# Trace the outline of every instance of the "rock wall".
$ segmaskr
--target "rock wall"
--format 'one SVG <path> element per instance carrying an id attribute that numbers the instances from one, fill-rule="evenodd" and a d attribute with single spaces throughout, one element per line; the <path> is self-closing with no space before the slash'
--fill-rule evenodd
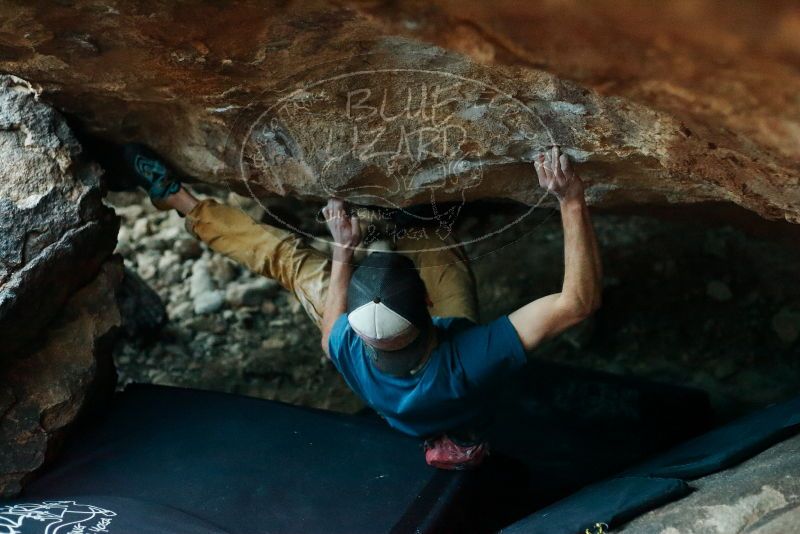
<path id="1" fill-rule="evenodd" d="M 114 382 L 111 342 L 120 320 L 114 292 L 121 278 L 121 262 L 112 258 L 119 223 L 112 210 L 102 205 L 99 166 L 81 161 L 81 148 L 62 116 L 38 99 L 38 94 L 26 81 L 10 76 L 0 76 L 0 271 L 0 496 L 14 495 L 31 472 L 40 467 L 56 447 L 64 429 L 91 403 L 91 397 L 112 393 Z"/>
<path id="2" fill-rule="evenodd" d="M 102 405 L 114 390 L 115 378 L 111 353 L 114 337 L 121 320 L 114 292 L 122 277 L 121 261 L 108 261 L 95 279 L 72 296 L 61 310 L 57 318 L 49 325 L 39 348 L 0 369 L 0 497 L 9 497 L 18 493 L 27 478 L 55 453 L 66 428 L 84 411 Z"/>
<path id="3" fill-rule="evenodd" d="M 93 279 L 104 261 L 110 256 L 115 245 L 118 223 L 112 210 L 102 205 L 99 179 L 101 172 L 99 166 L 79 161 L 81 148 L 63 118 L 49 106 L 39 101 L 38 94 L 26 81 L 10 76 L 0 76 L 0 228 L 0 339 L 2 343 L 0 363 L 27 348 L 75 290 Z"/>
<path id="4" fill-rule="evenodd" d="M 590 184 L 590 200 L 597 205 L 660 204 L 717 200 L 736 203 L 767 218 L 800 222 L 800 105 L 794 97 L 800 89 L 794 33 L 799 15 L 790 2 L 777 2 L 774 11 L 738 1 L 728 8 L 710 0 L 693 0 L 668 6 L 627 1 L 521 3 L 508 0 L 354 2 L 136 2 L 80 0 L 56 7 L 45 1 L 0 5 L 0 68 L 41 84 L 46 98 L 81 120 L 90 131 L 116 141 L 139 139 L 154 145 L 185 173 L 259 197 L 275 194 L 322 198 L 334 193 L 357 202 L 389 206 L 493 197 L 536 203 L 540 197 L 527 162 L 537 151 L 557 142 L 578 161 Z"/>

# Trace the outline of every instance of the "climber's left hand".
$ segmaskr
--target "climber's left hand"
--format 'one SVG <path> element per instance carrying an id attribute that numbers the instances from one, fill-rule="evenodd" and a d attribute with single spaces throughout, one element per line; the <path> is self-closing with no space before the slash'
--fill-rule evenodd
<path id="1" fill-rule="evenodd" d="M 567 155 L 561 153 L 557 145 L 550 150 L 540 155 L 534 165 L 540 186 L 558 198 L 560 202 L 577 199 L 583 199 L 584 189 L 582 180 L 573 169 Z"/>

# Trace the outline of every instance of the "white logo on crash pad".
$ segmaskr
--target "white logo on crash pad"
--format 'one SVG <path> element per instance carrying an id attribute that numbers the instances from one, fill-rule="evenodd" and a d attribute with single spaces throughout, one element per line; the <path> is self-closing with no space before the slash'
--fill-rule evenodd
<path id="1" fill-rule="evenodd" d="M 71 501 L 46 501 L 39 503 L 28 503 L 5 506 L 0 506 L 0 534 L 19 534 L 33 532 L 44 534 L 79 534 L 110 533 L 109 527 L 116 513 L 112 511 L 91 505 L 81 504 Z"/>

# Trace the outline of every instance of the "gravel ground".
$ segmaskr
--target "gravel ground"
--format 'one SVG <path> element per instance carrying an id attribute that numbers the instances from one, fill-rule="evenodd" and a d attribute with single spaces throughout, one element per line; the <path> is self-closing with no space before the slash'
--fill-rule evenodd
<path id="1" fill-rule="evenodd" d="M 604 306 L 594 319 L 536 350 L 533 357 L 701 388 L 709 392 L 720 420 L 787 397 L 800 389 L 800 252 L 783 245 L 756 239 L 729 227 L 708 226 L 694 222 L 680 223 L 635 216 L 595 215 L 595 221 L 605 265 Z M 170 320 L 154 340 L 124 338 L 115 349 L 121 384 L 136 381 L 227 391 L 351 413 L 362 406 L 321 353 L 318 332 L 293 297 L 273 282 L 248 272 L 195 240 L 184 230 L 183 221 L 175 212 L 157 212 L 141 194 L 113 194 L 109 200 L 123 219 L 118 248 L 128 267 L 139 274 L 162 298 Z M 562 240 L 559 217 L 553 210 L 544 209 L 496 238 L 467 247 L 477 276 L 483 318 L 487 320 L 558 288 L 563 270 Z M 466 215 L 458 235 L 476 235 L 487 226 L 496 227 L 515 216 L 515 207 L 483 206 Z M 274 201 L 274 209 L 297 221 L 313 221 L 318 205 L 304 205 L 296 201 Z M 264 215 L 257 203 L 232 195 L 221 195 L 225 201 L 237 203 L 256 218 Z M 323 231 L 321 225 L 312 222 L 310 231 Z"/>
<path id="2" fill-rule="evenodd" d="M 126 266 L 139 274 L 158 294 L 165 305 L 169 321 L 156 339 L 146 341 L 123 338 L 114 351 L 121 385 L 131 382 L 142 382 L 217 390 L 347 412 L 358 410 L 362 406 L 321 353 L 318 330 L 308 318 L 297 300 L 273 281 L 254 274 L 208 248 L 185 231 L 184 220 L 174 212 L 157 211 L 139 194 L 116 194 L 110 199 L 123 219 L 117 251 L 123 255 Z"/>

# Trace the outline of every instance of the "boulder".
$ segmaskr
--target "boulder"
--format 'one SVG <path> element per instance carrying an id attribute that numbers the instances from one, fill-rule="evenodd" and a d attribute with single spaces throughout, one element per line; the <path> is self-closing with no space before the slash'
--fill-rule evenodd
<path id="1" fill-rule="evenodd" d="M 120 286 L 117 291 L 118 303 L 122 318 L 122 328 L 127 338 L 137 343 L 145 343 L 153 341 L 161 330 L 166 325 L 168 318 L 166 308 L 158 294 L 140 277 L 132 269 L 125 268 L 123 277 Z"/>
<path id="2" fill-rule="evenodd" d="M 754 534 L 781 534 L 795 531 L 800 517 L 800 435 L 773 447 L 738 466 L 691 482 L 694 492 L 685 498 L 640 516 L 618 531 L 622 534 L 675 534 L 682 533 L 705 534 L 725 534 L 737 532 L 746 532 Z"/>
<path id="3" fill-rule="evenodd" d="M 39 0 L 24 5 L 0 5 L 0 68 L 41 84 L 46 98 L 82 121 L 88 131 L 116 141 L 141 140 L 151 144 L 183 172 L 257 198 L 280 194 L 321 199 L 334 193 L 361 204 L 402 207 L 426 202 L 436 211 L 442 204 L 485 198 L 513 199 L 534 206 L 541 200 L 529 162 L 540 150 L 557 143 L 580 164 L 592 204 L 608 206 L 719 201 L 738 204 L 766 218 L 800 222 L 800 117 L 797 31 L 800 15 L 790 1 L 780 1 L 769 10 L 739 2 L 730 10 L 711 0 L 668 4 L 609 0 L 535 3 L 435 0 L 269 3 L 199 1 L 186 4 L 76 1 L 57 5 Z M 451 225 L 459 209 L 445 212 L 443 225 Z"/>
<path id="4" fill-rule="evenodd" d="M 97 165 L 80 161 L 81 148 L 62 116 L 40 100 L 38 93 L 27 81 L 3 74 L 0 78 L 0 219 L 0 339 L 2 343 L 0 362 L 27 349 L 47 323 L 54 318 L 71 294 L 95 277 L 100 267 L 111 255 L 115 246 L 118 223 L 113 211 L 102 204 L 99 178 L 102 172 Z"/>
<path id="5" fill-rule="evenodd" d="M 100 167 L 81 158 L 81 147 L 62 116 L 39 99 L 39 93 L 25 80 L 0 74 L 0 270 L 0 464 L 0 497 L 16 494 L 25 480 L 53 454 L 67 427 L 85 410 L 96 404 L 95 400 L 113 392 L 115 382 L 110 350 L 120 319 L 114 292 L 122 277 L 121 260 L 112 257 L 118 226 L 117 217 L 101 202 Z"/>
<path id="6" fill-rule="evenodd" d="M 40 348 L 0 369 L 0 497 L 10 497 L 19 492 L 23 483 L 55 453 L 67 427 L 83 412 L 107 401 L 114 390 L 115 376 L 110 354 L 115 334 L 121 320 L 115 297 L 115 289 L 122 279 L 121 260 L 110 260 L 104 264 L 94 280 L 71 296 L 42 336 Z"/>

